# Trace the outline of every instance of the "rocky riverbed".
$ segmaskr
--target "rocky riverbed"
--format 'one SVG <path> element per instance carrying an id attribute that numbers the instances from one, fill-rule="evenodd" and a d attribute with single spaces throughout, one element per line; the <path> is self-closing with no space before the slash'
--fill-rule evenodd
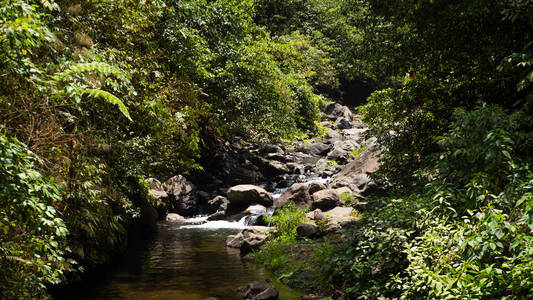
<path id="1" fill-rule="evenodd" d="M 322 113 L 323 120 L 320 124 L 326 131 L 323 136 L 309 140 L 299 140 L 294 142 L 265 145 L 259 148 L 253 145 L 226 144 L 226 151 L 219 155 L 215 155 L 209 163 L 208 175 L 189 179 L 179 174 L 163 182 L 154 178 L 148 179 L 151 195 L 158 200 L 159 205 L 155 209 L 160 219 L 192 228 L 243 228 L 240 232 L 227 236 L 226 247 L 239 249 L 242 256 L 259 249 L 266 240 L 269 227 L 261 216 L 272 214 L 292 201 L 297 207 L 309 210 L 306 222 L 297 228 L 298 234 L 304 237 L 313 238 L 336 233 L 345 224 L 359 220 L 358 209 L 366 204 L 365 193 L 375 186 L 368 175 L 378 168 L 379 151 L 373 138 L 364 136 L 367 129 L 348 107 L 332 102 L 326 105 Z M 253 299 L 278 299 L 268 285 L 257 293 L 243 293 Z M 264 298 L 263 291 L 268 291 L 269 298 Z"/>

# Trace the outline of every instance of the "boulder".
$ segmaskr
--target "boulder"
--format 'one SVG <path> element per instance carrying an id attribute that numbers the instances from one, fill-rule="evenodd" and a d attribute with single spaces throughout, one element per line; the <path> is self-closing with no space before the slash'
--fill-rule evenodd
<path id="1" fill-rule="evenodd" d="M 227 212 L 222 210 L 220 210 L 208 216 L 207 220 L 210 221 L 221 220 L 225 220 Z"/>
<path id="2" fill-rule="evenodd" d="M 266 211 L 266 207 L 262 205 L 258 204 L 254 204 L 256 205 L 251 205 L 246 209 L 243 211 L 242 212 L 242 213 L 249 214 L 256 214 L 265 213 Z"/>
<path id="3" fill-rule="evenodd" d="M 162 185 L 163 188 L 168 195 L 169 211 L 174 212 L 187 217 L 196 215 L 198 211 L 198 199 L 196 190 L 196 186 L 189 181 L 181 175 L 176 176 L 172 177 L 164 183 Z"/>
<path id="4" fill-rule="evenodd" d="M 323 158 L 319 160 L 318 160 L 315 165 L 316 170 L 322 171 L 323 170 L 327 169 L 329 165 L 329 160 L 327 159 Z"/>
<path id="5" fill-rule="evenodd" d="M 322 190 L 326 189 L 326 187 L 323 183 L 314 181 L 315 182 L 312 182 L 308 183 L 308 192 L 311 196 L 312 195 L 317 192 Z"/>
<path id="6" fill-rule="evenodd" d="M 284 152 L 282 148 L 280 146 L 271 144 L 266 144 L 268 145 L 264 145 L 261 150 L 261 153 L 267 154 L 272 153 L 278 153 L 276 154 L 282 153 Z"/>
<path id="7" fill-rule="evenodd" d="M 335 149 L 328 153 L 327 158 L 331 161 L 335 161 L 341 164 L 346 164 L 350 158 L 353 158 L 353 154 L 350 152 L 340 149 Z"/>
<path id="8" fill-rule="evenodd" d="M 328 218 L 337 219 L 343 217 L 350 216 L 354 211 L 354 209 L 350 207 L 343 207 L 337 206 L 339 207 L 336 207 L 324 212 L 324 213 Z"/>
<path id="9" fill-rule="evenodd" d="M 333 140 L 338 140 L 343 138 L 342 134 L 333 129 L 329 128 L 327 132 L 327 138 Z"/>
<path id="10" fill-rule="evenodd" d="M 341 129 L 339 130 L 348 129 L 352 127 L 352 123 L 347 119 L 343 117 L 338 117 L 333 125 L 335 129 Z"/>
<path id="11" fill-rule="evenodd" d="M 230 188 L 227 192 L 227 198 L 231 206 L 236 207 L 247 207 L 253 204 L 260 204 L 267 207 L 272 206 L 273 202 L 273 198 L 267 191 L 260 187 L 253 185 L 249 185 L 238 185 Z"/>
<path id="12" fill-rule="evenodd" d="M 208 201 L 206 207 L 206 213 L 208 214 L 212 214 L 218 211 L 227 211 L 228 206 L 229 202 L 227 198 L 219 195 Z"/>
<path id="13" fill-rule="evenodd" d="M 343 204 L 338 194 L 332 189 L 325 189 L 312 194 L 313 201 L 310 209 L 320 209 L 323 211 L 331 209 Z"/>
<path id="14" fill-rule="evenodd" d="M 377 170 L 379 166 L 379 159 L 380 153 L 375 146 L 369 145 L 354 160 L 350 162 L 337 174 L 333 176 L 329 186 L 336 189 L 344 186 L 348 187 L 353 191 L 362 194 L 372 184 L 372 180 L 370 179 L 369 174 Z"/>
<path id="15" fill-rule="evenodd" d="M 307 185 L 302 183 L 295 183 L 288 188 L 275 202 L 275 208 L 278 209 L 283 207 L 291 201 L 293 201 L 298 208 L 309 208 L 311 204 L 312 200 L 311 196 L 309 193 Z"/>
<path id="16" fill-rule="evenodd" d="M 169 222 L 181 222 L 185 219 L 184 217 L 179 215 L 180 214 L 173 213 L 169 213 L 166 217 L 166 221 Z"/>
<path id="17" fill-rule="evenodd" d="M 240 232 L 235 235 L 231 235 L 227 237 L 226 241 L 226 245 L 231 248 L 241 248 L 244 243 L 250 246 L 258 247 L 262 245 L 265 241 L 267 237 L 265 233 L 267 227 L 258 226 L 249 227 L 244 229 Z"/>
<path id="18" fill-rule="evenodd" d="M 318 142 L 316 143 L 310 143 L 307 147 L 307 152 L 312 155 L 319 156 L 326 155 L 330 150 L 330 145 L 324 143 L 320 143 Z"/>
<path id="19" fill-rule="evenodd" d="M 350 140 L 335 141 L 333 144 L 333 150 L 338 149 L 346 151 L 350 151 L 361 148 L 361 145 L 355 141 L 350 139 Z"/>
<path id="20" fill-rule="evenodd" d="M 315 210 L 310 212 L 306 214 L 306 217 L 311 220 L 318 221 L 326 221 L 327 219 L 327 218 L 323 212 L 319 209 L 315 209 Z"/>
<path id="21" fill-rule="evenodd" d="M 298 235 L 302 237 L 310 237 L 314 236 L 318 233 L 319 229 L 318 226 L 312 223 L 301 223 L 296 229 Z"/>
<path id="22" fill-rule="evenodd" d="M 291 157 L 283 154 L 275 153 L 270 153 L 266 155 L 265 158 L 269 160 L 273 160 L 285 163 L 292 162 L 295 160 Z"/>

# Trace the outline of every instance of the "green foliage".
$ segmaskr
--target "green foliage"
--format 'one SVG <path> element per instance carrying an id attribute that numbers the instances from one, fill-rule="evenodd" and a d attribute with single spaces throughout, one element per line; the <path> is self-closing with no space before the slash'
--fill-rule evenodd
<path id="1" fill-rule="evenodd" d="M 58 284 L 63 278 L 65 272 L 71 270 L 74 262 L 66 257 L 70 251 L 66 242 L 68 231 L 60 214 L 54 207 L 62 199 L 62 191 L 52 180 L 44 177 L 35 169 L 36 156 L 28 150 L 26 146 L 15 139 L 9 138 L 2 134 L 0 138 L 0 189 L 1 193 L 0 202 L 0 264 L 2 268 L 0 275 L 0 297 L 5 299 L 16 298 L 32 298 L 45 296 L 45 284 Z"/>
<path id="2" fill-rule="evenodd" d="M 281 244 L 289 242 L 296 240 L 297 236 L 296 228 L 302 223 L 306 220 L 306 214 L 305 210 L 297 208 L 294 202 L 290 201 L 290 202 L 278 211 L 277 210 L 275 215 L 265 217 L 266 222 L 276 227 L 275 236 L 275 240 Z"/>

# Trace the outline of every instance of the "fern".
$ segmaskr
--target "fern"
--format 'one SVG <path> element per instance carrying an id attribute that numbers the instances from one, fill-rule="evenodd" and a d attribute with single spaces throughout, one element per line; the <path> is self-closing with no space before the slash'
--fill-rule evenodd
<path id="1" fill-rule="evenodd" d="M 75 89 L 75 93 L 80 95 L 88 95 L 94 98 L 102 98 L 107 102 L 111 104 L 116 105 L 121 113 L 131 121 L 132 121 L 128 110 L 124 103 L 117 97 L 110 93 L 99 89 L 95 89 L 79 87 Z"/>
<path id="2" fill-rule="evenodd" d="M 98 74 L 108 76 L 113 75 L 119 78 L 124 78 L 124 72 L 118 68 L 105 63 L 99 62 L 93 62 L 89 63 L 80 63 L 70 66 L 67 70 L 54 74 L 53 77 L 57 82 L 62 81 L 69 80 L 72 75 L 85 73 L 86 72 L 94 72 Z"/>

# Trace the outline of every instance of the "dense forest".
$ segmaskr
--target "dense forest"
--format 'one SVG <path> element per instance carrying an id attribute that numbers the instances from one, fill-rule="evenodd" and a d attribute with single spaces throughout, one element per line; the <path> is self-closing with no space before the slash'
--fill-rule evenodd
<path id="1" fill-rule="evenodd" d="M 168 178 L 176 174 L 202 174 L 205 159 L 226 142 L 262 144 L 318 136 L 325 130 L 319 125 L 320 109 L 330 100 L 352 105 L 382 149 L 380 170 L 373 175 L 379 187 L 369 195 L 360 221 L 345 228 L 342 242 L 323 241 L 314 260 L 316 277 L 325 289 L 337 291 L 346 299 L 404 298 L 525 299 L 533 296 L 533 140 L 533 2 L 529 0 L 364 0 L 76 0 L 0 0 L 0 299 L 47 298 L 47 287 L 70 281 L 82 272 L 104 263 L 127 247 L 128 231 L 153 230 L 155 222 L 151 209 L 159 204 L 148 193 L 147 177 Z M 292 263 L 281 263 L 274 244 L 264 250 L 261 261 L 272 267 L 283 265 L 290 270 Z M 289 209 L 271 220 L 282 228 L 299 217 L 300 212 Z M 298 244 L 291 226 L 277 244 Z"/>

